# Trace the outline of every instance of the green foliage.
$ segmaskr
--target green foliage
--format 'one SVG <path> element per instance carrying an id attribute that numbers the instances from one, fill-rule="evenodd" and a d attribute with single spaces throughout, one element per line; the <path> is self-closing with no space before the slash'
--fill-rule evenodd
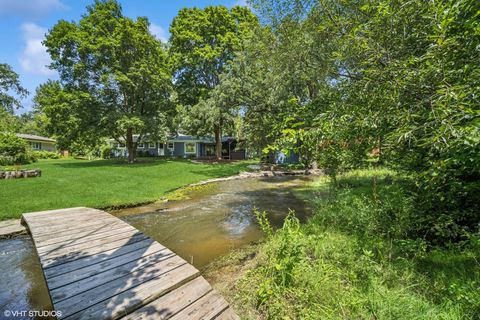
<path id="1" fill-rule="evenodd" d="M 18 124 L 18 128 L 16 132 L 41 136 L 51 136 L 50 132 L 47 130 L 46 126 L 48 122 L 48 119 L 44 113 L 33 111 L 23 113 L 17 117 Z"/>
<path id="2" fill-rule="evenodd" d="M 53 61 L 51 67 L 59 72 L 62 86 L 49 90 L 44 103 L 39 98 L 39 104 L 52 119 L 51 124 L 56 133 L 67 132 L 66 140 L 92 146 L 103 137 L 123 138 L 129 151 L 129 162 L 134 162 L 136 154 L 136 145 L 133 141 L 133 135 L 137 134 L 141 137 L 148 133 L 152 136 L 165 136 L 167 129 L 167 119 L 172 113 L 170 97 L 171 91 L 171 82 L 166 53 L 162 44 L 149 31 L 149 21 L 141 17 L 134 20 L 123 16 L 120 4 L 114 0 L 98 1 L 87 7 L 87 13 L 77 22 L 59 21 L 49 32 L 44 43 Z M 64 131 L 60 128 L 68 125 L 64 121 L 74 124 L 71 130 Z M 80 138 L 73 133 L 82 132 Z"/>
<path id="3" fill-rule="evenodd" d="M 480 178 L 479 163 L 480 103 L 479 99 L 480 67 L 475 61 L 480 61 L 479 2 L 474 0 L 430 1 L 397 1 L 389 0 L 361 1 L 259 1 L 251 1 L 264 23 L 245 44 L 243 52 L 237 56 L 232 65 L 232 71 L 242 90 L 235 91 L 243 107 L 245 131 L 254 147 L 298 151 L 305 166 L 317 163 L 335 181 L 338 174 L 350 169 L 365 166 L 367 162 L 385 164 L 414 178 L 414 184 L 409 188 L 416 193 L 416 232 L 435 244 L 462 240 L 467 234 L 478 231 Z"/>
<path id="4" fill-rule="evenodd" d="M 230 9 L 223 6 L 210 6 L 203 9 L 195 8 L 185 8 L 180 10 L 170 26 L 170 52 L 178 97 L 184 111 L 182 125 L 191 132 L 198 135 L 215 134 L 217 158 L 221 158 L 221 138 L 224 130 L 231 129 L 238 112 L 238 105 L 234 100 L 237 82 L 228 74 L 229 64 L 233 59 L 236 52 L 242 48 L 243 39 L 250 33 L 252 28 L 258 24 L 256 16 L 246 7 L 235 6 Z"/>
<path id="5" fill-rule="evenodd" d="M 290 319 L 476 319 L 480 313 L 480 294 L 477 289 L 480 278 L 478 259 L 478 237 L 472 237 L 463 244 L 453 246 L 449 249 L 428 247 L 424 239 L 411 237 L 409 231 L 415 222 L 413 198 L 407 191 L 408 185 L 403 182 L 406 178 L 387 170 L 358 170 L 338 176 L 338 192 L 329 196 L 330 182 L 322 178 L 313 185 L 321 196 L 315 200 L 315 215 L 302 227 L 290 212 L 283 226 L 262 244 L 252 266 L 242 279 L 235 283 L 234 307 L 247 318 Z"/>
<path id="6" fill-rule="evenodd" d="M 254 214 L 259 225 L 261 230 L 262 230 L 267 239 L 271 238 L 273 234 L 273 229 L 268 219 L 266 211 L 260 211 L 256 209 L 253 210 Z"/>
<path id="7" fill-rule="evenodd" d="M 104 159 L 109 159 L 113 150 L 111 149 L 113 148 L 109 146 L 111 145 L 105 144 L 100 147 L 101 158 L 102 157 Z"/>
<path id="8" fill-rule="evenodd" d="M 0 112 L 6 112 L 13 115 L 13 109 L 20 107 L 20 101 L 17 99 L 22 98 L 28 95 L 28 91 L 22 87 L 20 83 L 18 74 L 13 71 L 11 67 L 7 64 L 2 63 L 0 66 Z M 10 92 L 15 93 L 19 98 L 13 97 Z"/>
<path id="9" fill-rule="evenodd" d="M 18 137 L 14 134 L 0 132 L 0 165 L 27 164 L 36 161 L 36 157 L 31 151 L 30 147 L 27 142 L 23 139 Z"/>
<path id="10" fill-rule="evenodd" d="M 56 152 L 46 151 L 33 151 L 34 156 L 38 159 L 57 159 L 61 158 L 61 156 L 60 154 Z"/>
<path id="11" fill-rule="evenodd" d="M 248 8 L 236 6 L 231 9 L 221 6 L 210 6 L 203 9 L 195 8 L 184 8 L 180 10 L 170 26 L 171 37 L 170 41 L 171 45 L 170 52 L 177 79 L 176 83 L 180 99 L 183 104 L 193 106 L 202 98 L 206 98 L 207 93 L 220 83 L 220 76 L 225 70 L 229 61 L 233 59 L 235 52 L 241 48 L 242 38 L 248 33 L 250 28 L 257 23 L 256 18 Z"/>

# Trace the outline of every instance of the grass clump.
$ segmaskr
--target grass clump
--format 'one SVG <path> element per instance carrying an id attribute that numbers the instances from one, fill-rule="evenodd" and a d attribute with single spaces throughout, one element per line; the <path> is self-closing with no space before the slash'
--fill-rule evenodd
<path id="1" fill-rule="evenodd" d="M 273 233 L 264 213 L 257 213 L 260 225 L 267 235 L 265 243 L 261 245 L 252 268 L 247 271 L 243 277 L 235 282 L 232 299 L 237 312 L 249 318 L 286 319 L 478 319 L 480 314 L 480 291 L 479 236 L 472 236 L 463 243 L 441 247 L 432 247 L 424 239 L 411 236 L 412 223 L 415 204 L 407 191 L 407 180 L 390 171 L 359 170 L 341 176 L 337 181 L 338 187 L 333 190 L 326 179 L 315 182 L 315 187 L 323 197 L 316 199 L 316 213 L 306 224 L 302 226 L 292 211 L 288 216 L 282 228 Z"/>

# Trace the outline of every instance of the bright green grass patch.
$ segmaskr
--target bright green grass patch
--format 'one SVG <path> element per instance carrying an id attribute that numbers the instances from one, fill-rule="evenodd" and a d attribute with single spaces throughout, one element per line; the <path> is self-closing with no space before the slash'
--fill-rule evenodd
<path id="1" fill-rule="evenodd" d="M 480 289 L 479 239 L 473 236 L 469 242 L 447 248 L 430 248 L 423 240 L 410 238 L 407 231 L 414 218 L 412 214 L 415 205 L 406 191 L 405 178 L 387 170 L 361 170 L 344 174 L 338 181 L 339 187 L 333 190 L 326 179 L 320 179 L 312 184 L 319 196 L 314 200 L 316 207 L 314 216 L 303 226 L 292 214 L 287 218 L 283 227 L 272 234 L 259 213 L 260 224 L 270 236 L 258 248 L 258 252 L 244 276 L 230 285 L 223 293 L 228 296 L 237 312 L 248 319 L 478 319 L 480 315 Z"/>
<path id="2" fill-rule="evenodd" d="M 245 170 L 247 165 L 253 163 L 248 161 L 230 163 L 208 164 L 195 163 L 185 160 L 162 160 L 147 158 L 133 164 L 128 164 L 124 161 L 115 159 L 105 160 L 80 160 L 72 159 L 42 160 L 22 168 L 38 168 L 42 170 L 42 176 L 38 178 L 0 180 L 0 220 L 20 217 L 21 213 L 36 211 L 80 206 L 95 207 L 99 208 L 104 207 L 127 205 L 155 201 L 167 193 L 187 184 L 218 177 L 233 175 Z"/>

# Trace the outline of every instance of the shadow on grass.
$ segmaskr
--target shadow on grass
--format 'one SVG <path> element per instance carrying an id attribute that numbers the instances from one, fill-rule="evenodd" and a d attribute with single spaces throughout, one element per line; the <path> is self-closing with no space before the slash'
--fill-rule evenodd
<path id="1" fill-rule="evenodd" d="M 204 167 L 200 170 L 195 170 L 189 171 L 193 174 L 206 176 L 208 178 L 213 178 L 224 177 L 234 175 L 246 170 L 246 164 L 210 164 L 208 165 L 203 165 Z"/>
<path id="2" fill-rule="evenodd" d="M 474 280 L 478 278 L 479 274 L 471 271 L 480 270 L 480 263 L 472 256 L 463 255 L 458 252 L 433 252 L 428 256 L 418 261 L 416 265 L 417 272 L 424 274 L 433 281 L 443 281 L 447 283 L 457 282 L 464 283 L 468 280 Z"/>
<path id="3" fill-rule="evenodd" d="M 183 162 L 187 164 L 188 160 L 182 159 L 173 159 L 151 158 L 139 158 L 137 162 L 133 163 L 128 163 L 126 159 L 122 159 L 90 160 L 80 160 L 73 162 L 61 162 L 53 164 L 53 165 L 64 168 L 84 168 L 107 167 L 126 167 L 130 168 L 139 167 L 149 167 L 156 166 L 160 164 L 165 164 L 169 162 Z"/>

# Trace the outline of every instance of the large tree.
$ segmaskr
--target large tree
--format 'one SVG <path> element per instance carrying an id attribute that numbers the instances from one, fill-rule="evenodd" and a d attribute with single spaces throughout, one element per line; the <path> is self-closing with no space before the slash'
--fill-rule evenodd
<path id="1" fill-rule="evenodd" d="M 203 134 L 207 131 L 214 133 L 216 141 L 216 152 L 217 158 L 221 158 L 221 143 L 222 131 L 226 125 L 232 125 L 235 106 L 230 101 L 219 96 L 221 91 L 212 91 L 221 83 L 221 73 L 228 73 L 228 65 L 232 60 L 236 52 L 241 49 L 243 40 L 258 23 L 256 16 L 246 7 L 235 6 L 230 10 L 222 6 L 211 6 L 204 9 L 194 8 L 183 8 L 174 19 L 170 27 L 171 39 L 170 37 L 171 46 L 170 50 L 174 68 L 174 80 L 181 104 L 185 107 L 189 120 L 189 128 L 192 133 Z"/>
<path id="2" fill-rule="evenodd" d="M 329 0 L 314 1 L 306 0 L 253 0 L 255 9 L 262 14 L 261 18 L 272 32 L 273 40 L 256 37 L 257 42 L 244 55 L 256 64 L 247 63 L 241 75 L 247 97 L 254 97 L 258 90 L 255 84 L 266 83 L 270 85 L 260 87 L 266 103 L 272 96 L 274 116 L 269 123 L 275 147 L 296 146 L 305 155 L 305 151 L 334 177 L 338 169 L 361 165 L 374 148 L 379 151 L 386 164 L 409 173 L 415 180 L 418 214 L 414 227 L 418 233 L 433 239 L 460 239 L 465 231 L 478 231 L 478 215 L 480 204 L 476 195 L 480 189 L 479 64 L 472 61 L 480 61 L 479 2 L 474 0 L 430 1 L 363 0 L 359 1 Z M 261 110 L 261 105 L 269 105 L 261 101 L 247 104 L 245 123 L 258 130 L 263 130 L 264 123 L 248 116 L 251 111 Z M 254 72 L 258 65 L 263 72 Z"/>
<path id="3" fill-rule="evenodd" d="M 43 125 L 48 135 L 55 136 L 59 149 L 72 150 L 72 146 L 80 144 L 89 147 L 93 147 L 102 141 L 97 138 L 105 133 L 103 127 L 98 126 L 98 115 L 90 111 L 100 107 L 94 99 L 87 93 L 64 88 L 60 82 L 50 80 L 45 83 L 37 87 L 34 99 L 34 107 L 35 113 L 42 116 L 44 121 Z"/>
<path id="4" fill-rule="evenodd" d="M 141 16 L 135 20 L 123 16 L 120 4 L 112 0 L 98 1 L 87 7 L 87 12 L 78 23 L 61 20 L 49 31 L 44 42 L 53 61 L 50 67 L 59 72 L 63 91 L 84 97 L 70 107 L 78 109 L 73 113 L 82 120 L 78 122 L 81 127 L 86 124 L 97 126 L 98 131 L 86 130 L 85 134 L 94 133 L 99 137 L 103 136 L 125 141 L 128 152 L 128 162 L 135 161 L 137 145 L 147 134 L 152 138 L 164 136 L 166 132 L 166 119 L 170 112 L 171 77 L 168 69 L 167 56 L 162 44 L 149 31 L 149 21 Z M 135 134 L 138 138 L 134 139 Z"/>
<path id="5" fill-rule="evenodd" d="M 0 131 L 15 131 L 19 125 L 18 120 L 14 115 L 14 109 L 19 108 L 20 104 L 19 98 L 25 97 L 29 92 L 21 86 L 18 74 L 12 70 L 12 68 L 7 64 L 0 64 Z"/>

